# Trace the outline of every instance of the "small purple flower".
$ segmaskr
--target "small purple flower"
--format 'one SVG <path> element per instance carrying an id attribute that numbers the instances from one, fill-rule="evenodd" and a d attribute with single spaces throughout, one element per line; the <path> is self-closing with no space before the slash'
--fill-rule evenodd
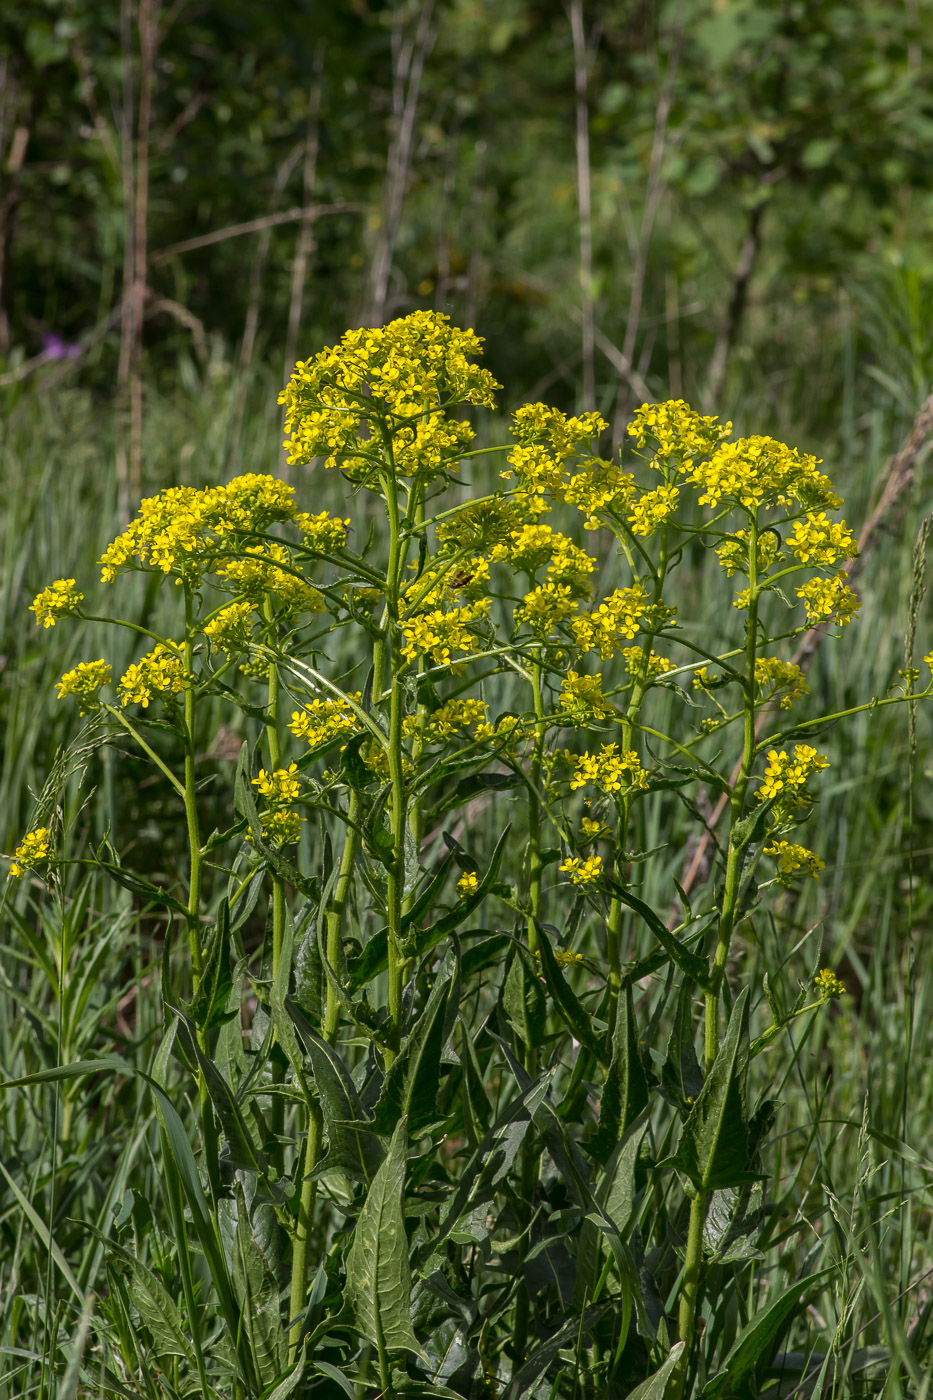
<path id="1" fill-rule="evenodd" d="M 72 359 L 81 355 L 81 347 L 77 344 L 68 342 L 55 332 L 43 332 L 41 338 L 43 352 L 47 359 L 53 360 Z"/>

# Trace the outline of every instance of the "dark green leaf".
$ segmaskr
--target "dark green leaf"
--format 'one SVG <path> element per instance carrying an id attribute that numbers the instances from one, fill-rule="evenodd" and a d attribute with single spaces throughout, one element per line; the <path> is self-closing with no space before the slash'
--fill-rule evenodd
<path id="1" fill-rule="evenodd" d="M 667 1388 L 684 1348 L 684 1342 L 678 1342 L 673 1346 L 669 1355 L 655 1373 L 629 1393 L 628 1400 L 665 1400 Z"/>
<path id="2" fill-rule="evenodd" d="M 589 1308 L 580 1316 L 572 1318 L 542 1344 L 535 1348 L 528 1360 L 517 1371 L 505 1393 L 504 1400 L 518 1400 L 529 1391 L 544 1374 L 562 1349 L 575 1346 L 579 1337 L 587 1336 L 612 1305 L 607 1302 Z"/>
<path id="3" fill-rule="evenodd" d="M 751 1179 L 746 1101 L 746 1084 L 749 1053 L 748 1020 L 748 988 L 744 988 L 735 1002 L 726 1032 L 710 1072 L 683 1128 L 677 1151 L 664 1165 L 673 1165 L 690 1181 L 695 1189 L 707 1192 L 740 1185 Z"/>
<path id="4" fill-rule="evenodd" d="M 236 1181 L 237 1224 L 233 1256 L 232 1281 L 258 1377 L 263 1388 L 281 1378 L 287 1359 L 287 1335 L 281 1324 L 279 1304 L 279 1289 L 275 1274 L 274 1261 L 267 1258 L 251 1227 L 242 1184 Z"/>
<path id="5" fill-rule="evenodd" d="M 547 987 L 561 1016 L 572 1035 L 588 1049 L 593 1056 L 603 1064 L 607 1063 L 608 1059 L 601 1039 L 594 1030 L 593 1017 L 581 1004 L 569 984 L 553 953 L 546 932 L 538 925 L 537 934 L 541 958 L 541 967 Z"/>
<path id="6" fill-rule="evenodd" d="M 827 1268 L 810 1277 L 799 1280 L 784 1290 L 765 1308 L 757 1313 L 741 1331 L 725 1360 L 722 1369 L 709 1380 L 701 1393 L 700 1400 L 753 1400 L 758 1391 L 755 1381 L 756 1368 L 770 1362 L 782 1332 L 805 1295 L 824 1284 L 837 1271 Z"/>
<path id="7" fill-rule="evenodd" d="M 427 1003 L 419 1013 L 386 1075 L 381 1094 L 374 1111 L 374 1130 L 385 1135 L 392 1133 L 401 1116 L 407 1118 L 410 1131 L 414 1136 L 436 1120 L 441 1058 L 447 1034 L 447 1013 L 450 1002 L 458 1006 L 460 989 L 459 960 L 455 951 L 449 951 L 437 975 Z"/>
<path id="8" fill-rule="evenodd" d="M 544 1033 L 547 1010 L 546 998 L 531 955 L 523 945 L 514 941 L 500 995 L 501 1006 L 507 1021 L 526 1049 L 532 1049 L 540 1046 Z"/>
<path id="9" fill-rule="evenodd" d="M 293 999 L 286 996 L 285 1007 L 293 1021 L 311 1065 L 311 1070 L 319 1096 L 328 1140 L 327 1154 L 316 1169 L 316 1175 L 336 1167 L 364 1182 L 370 1181 L 378 1169 L 382 1154 L 378 1139 L 370 1132 L 356 1126 L 366 1116 L 349 1072 L 337 1051 L 312 1028 Z"/>
<path id="10" fill-rule="evenodd" d="M 404 1120 L 396 1126 L 387 1154 L 371 1184 L 355 1227 L 346 1259 L 346 1298 L 361 1334 L 380 1351 L 405 1350 L 418 1354 L 420 1350 L 411 1325 L 410 1304 L 411 1279 L 403 1210 L 403 1199 L 407 1159 L 407 1132 Z"/>
<path id="11" fill-rule="evenodd" d="M 689 977 L 701 987 L 705 987 L 708 979 L 708 965 L 705 959 L 694 953 L 673 934 L 669 931 L 664 923 L 652 909 L 628 889 L 615 880 L 610 880 L 611 888 L 620 900 L 634 910 L 647 925 L 671 960 Z"/>
<path id="12" fill-rule="evenodd" d="M 612 1055 L 601 1096 L 599 1125 L 595 1136 L 586 1146 L 591 1155 L 601 1163 L 607 1162 L 628 1128 L 649 1103 L 649 1089 L 637 1037 L 631 984 L 626 981 L 618 999 L 612 1041 Z"/>
<path id="13" fill-rule="evenodd" d="M 231 1162 L 238 1168 L 262 1173 L 266 1172 L 268 1164 L 262 1151 L 255 1143 L 230 1087 L 218 1068 L 201 1049 L 194 1024 L 184 1013 L 166 1003 L 168 1010 L 173 1011 L 177 1019 L 177 1036 L 186 1053 L 199 1067 L 226 1140 Z"/>
<path id="14" fill-rule="evenodd" d="M 225 898 L 220 906 L 212 938 L 199 980 L 197 995 L 187 1008 L 196 1027 L 202 1031 L 214 1029 L 239 1016 L 239 1006 L 228 1012 L 227 1005 L 233 986 L 233 980 L 230 963 L 230 936 L 229 903 Z"/>
<path id="15" fill-rule="evenodd" d="M 662 1071 L 661 1079 L 664 1089 L 674 1103 L 684 1112 L 688 1110 L 699 1095 L 703 1084 L 703 1075 L 695 1050 L 693 1009 L 692 1004 L 693 984 L 685 978 L 680 987 L 675 1017 L 668 1042 L 665 1062 Z"/>

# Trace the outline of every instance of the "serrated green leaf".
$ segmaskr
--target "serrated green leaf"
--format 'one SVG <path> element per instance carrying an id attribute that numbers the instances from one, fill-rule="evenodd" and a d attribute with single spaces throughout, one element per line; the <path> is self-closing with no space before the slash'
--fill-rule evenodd
<path id="1" fill-rule="evenodd" d="M 350 1074 L 338 1052 L 312 1028 L 293 999 L 286 996 L 285 1007 L 294 1024 L 310 1063 L 311 1070 L 318 1093 L 328 1141 L 327 1153 L 316 1169 L 316 1175 L 337 1167 L 356 1179 L 369 1182 L 378 1170 L 382 1155 L 380 1144 L 374 1135 L 358 1125 L 364 1118 L 364 1111 Z"/>
<path id="2" fill-rule="evenodd" d="M 226 1140 L 231 1162 L 238 1168 L 265 1174 L 269 1166 L 264 1154 L 256 1144 L 230 1087 L 219 1069 L 201 1049 L 193 1022 L 181 1011 L 166 1003 L 167 1009 L 177 1017 L 177 1035 L 187 1054 L 199 1066 L 209 1095 Z"/>
<path id="3" fill-rule="evenodd" d="M 602 1064 L 606 1064 L 609 1058 L 600 1039 L 594 1031 L 592 1014 L 583 1007 L 570 986 L 561 967 L 557 963 L 546 932 L 540 926 L 536 929 L 541 958 L 541 967 L 547 988 L 562 1019 L 574 1037 Z"/>
<path id="4" fill-rule="evenodd" d="M 407 1125 L 403 1119 L 395 1129 L 385 1158 L 371 1184 L 355 1227 L 346 1259 L 346 1279 L 345 1296 L 361 1334 L 380 1351 L 403 1350 L 421 1354 L 411 1325 L 410 1308 L 411 1278 L 407 1237 L 404 1224 L 403 1201 L 407 1159 Z"/>
<path id="5" fill-rule="evenodd" d="M 740 1185 L 753 1178 L 749 1161 L 746 1085 L 749 1053 L 748 1014 L 748 988 L 744 988 L 735 1002 L 726 1032 L 710 1072 L 684 1125 L 676 1153 L 663 1165 L 673 1165 L 689 1179 L 695 1189 L 707 1192 Z"/>
<path id="6" fill-rule="evenodd" d="M 695 1049 L 692 998 L 693 985 L 689 980 L 684 980 L 680 987 L 674 1021 L 668 1041 L 665 1061 L 661 1077 L 664 1088 L 673 1101 L 682 1111 L 686 1111 L 699 1096 L 703 1083 L 703 1075 Z"/>
<path id="7" fill-rule="evenodd" d="M 447 1014 L 449 1003 L 459 1004 L 459 959 L 455 951 L 449 951 L 437 975 L 427 1003 L 417 1016 L 387 1074 L 374 1113 L 374 1130 L 387 1136 L 393 1131 L 400 1118 L 405 1117 L 414 1136 L 437 1119 L 437 1096 L 439 1088 L 441 1057 L 447 1034 Z"/>
<path id="8" fill-rule="evenodd" d="M 220 905 L 213 935 L 199 981 L 197 995 L 186 1008 L 197 1028 L 202 1031 L 216 1028 L 240 1015 L 239 1008 L 227 1012 L 227 1003 L 233 987 L 233 978 L 230 963 L 230 932 L 229 903 L 225 898 Z"/>
<path id="9" fill-rule="evenodd" d="M 260 1384 L 264 1387 L 274 1383 L 281 1377 L 287 1361 L 287 1337 L 281 1323 L 279 1300 L 279 1286 L 275 1275 L 274 1261 L 268 1260 L 251 1227 L 242 1184 L 236 1181 L 237 1220 L 232 1275 L 233 1288 L 238 1302 Z"/>
<path id="10" fill-rule="evenodd" d="M 606 1163 L 631 1124 L 648 1105 L 649 1091 L 636 1030 L 631 984 L 626 981 L 618 999 L 612 1042 L 612 1054 L 601 1097 L 599 1125 L 596 1134 L 586 1146 L 590 1154 L 601 1163 Z"/>
<path id="11" fill-rule="evenodd" d="M 546 999 L 531 955 L 522 944 L 513 943 L 506 973 L 500 995 L 500 1004 L 507 1021 L 526 1049 L 532 1049 L 540 1046 L 544 1033 L 547 1011 Z"/>

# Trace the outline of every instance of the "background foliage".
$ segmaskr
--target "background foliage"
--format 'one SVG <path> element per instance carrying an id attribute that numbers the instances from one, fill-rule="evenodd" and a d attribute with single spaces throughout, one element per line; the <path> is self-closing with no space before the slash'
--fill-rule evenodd
<path id="1" fill-rule="evenodd" d="M 77 722 L 54 698 L 54 682 L 77 658 L 77 635 L 36 632 L 26 603 L 52 577 L 85 576 L 140 494 L 183 481 L 199 484 L 281 467 L 277 390 L 292 362 L 357 325 L 432 306 L 488 338 L 486 362 L 505 386 L 503 402 L 542 397 L 569 410 L 597 406 L 619 430 L 641 399 L 680 396 L 751 431 L 769 431 L 825 458 L 855 529 L 869 517 L 886 464 L 931 388 L 930 3 L 641 3 L 529 4 L 519 0 L 289 6 L 288 20 L 268 5 L 36 2 L 0 20 L 0 321 L 3 757 L 0 786 L 3 849 L 11 851 Z M 907 714 L 887 710 L 822 740 L 833 764 L 818 818 L 824 882 L 746 955 L 752 985 L 812 928 L 851 992 L 788 1062 L 776 1155 L 787 1229 L 769 1263 L 796 1276 L 809 1259 L 808 1238 L 826 1239 L 844 1270 L 812 1302 L 787 1350 L 809 1354 L 808 1323 L 835 1347 L 824 1394 L 923 1394 L 933 1263 L 926 1118 L 933 1086 L 929 964 L 930 729 L 921 715 L 912 752 Z M 103 1249 L 81 1221 L 109 1230 L 127 1189 L 157 1199 L 153 1105 L 133 1082 L 6 1094 L 0 1117 L 0 1395 L 75 1394 L 88 1331 L 75 1300 L 103 1287 Z M 0 958 L 0 1065 L 4 1079 L 115 1047 L 141 1071 L 149 1069 L 158 1022 L 159 915 L 93 881 L 66 912 L 6 904 Z M 908 488 L 862 560 L 863 617 L 840 646 L 817 652 L 809 672 L 813 713 L 886 692 L 902 666 L 917 525 L 932 508 L 923 447 Z M 169 794 L 141 768 L 109 751 L 88 759 L 91 794 L 71 797 L 87 837 L 119 831 L 135 866 L 158 883 L 184 879 Z M 341 509 L 340 482 L 293 474 L 306 509 Z M 204 755 L 229 775 L 236 747 L 219 723 L 204 728 Z M 719 607 L 719 585 L 698 573 L 695 608 Z M 158 617 L 157 597 L 140 586 L 133 602 L 140 622 Z M 51 1237 L 72 1271 L 77 1290 L 46 1247 Z M 110 637 L 106 652 L 118 664 L 125 641 Z M 59 1020 L 62 970 L 72 991 Z"/>

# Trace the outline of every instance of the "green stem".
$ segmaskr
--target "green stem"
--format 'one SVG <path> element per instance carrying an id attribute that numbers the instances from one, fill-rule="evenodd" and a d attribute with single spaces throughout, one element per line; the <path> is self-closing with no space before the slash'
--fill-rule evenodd
<path id="1" fill-rule="evenodd" d="M 265 730 L 271 774 L 281 767 L 281 753 L 279 737 L 279 680 L 277 660 L 273 654 L 268 661 L 267 674 L 267 701 L 265 715 Z M 272 982 L 277 983 L 284 939 L 286 908 L 284 882 L 279 874 L 272 872 Z M 270 1120 L 273 1139 L 278 1143 L 284 1131 L 284 1099 L 277 1094 L 272 1097 Z M 271 598 L 267 596 L 263 603 L 263 613 L 269 635 L 270 647 L 274 644 L 275 615 Z M 284 1067 L 277 1057 L 272 1060 L 273 1083 L 282 1083 Z"/>
<path id="2" fill-rule="evenodd" d="M 758 533 L 757 516 L 750 519 L 749 542 L 749 607 L 746 628 L 744 691 L 744 738 L 742 762 L 730 802 L 730 830 L 723 899 L 711 971 L 705 994 L 704 1022 L 705 1068 L 708 1076 L 715 1061 L 719 1046 L 719 1005 L 724 983 L 725 968 L 736 922 L 745 854 L 744 844 L 735 840 L 735 832 L 745 813 L 749 781 L 756 754 L 756 686 L 755 677 L 759 592 L 757 561 Z M 691 1203 L 686 1254 L 678 1317 L 679 1338 L 685 1345 L 675 1376 L 672 1400 L 680 1400 L 686 1383 L 702 1297 L 702 1260 L 703 1236 L 709 1193 L 700 1189 Z"/>
<path id="3" fill-rule="evenodd" d="M 403 745 L 404 691 L 400 675 L 401 663 L 397 634 L 399 574 L 403 562 L 398 493 L 392 464 L 390 460 L 390 470 L 385 474 L 384 482 L 390 532 L 389 556 L 386 574 L 386 624 L 390 630 L 392 642 L 389 655 L 390 670 L 390 707 L 388 761 L 391 790 L 390 812 L 392 851 L 387 868 L 387 920 L 389 1043 L 385 1051 L 386 1069 L 394 1061 L 401 1043 L 402 1025 L 402 998 L 406 962 L 402 947 L 402 929 L 408 797 L 405 784 Z M 391 440 L 387 438 L 387 453 L 391 454 Z"/>

